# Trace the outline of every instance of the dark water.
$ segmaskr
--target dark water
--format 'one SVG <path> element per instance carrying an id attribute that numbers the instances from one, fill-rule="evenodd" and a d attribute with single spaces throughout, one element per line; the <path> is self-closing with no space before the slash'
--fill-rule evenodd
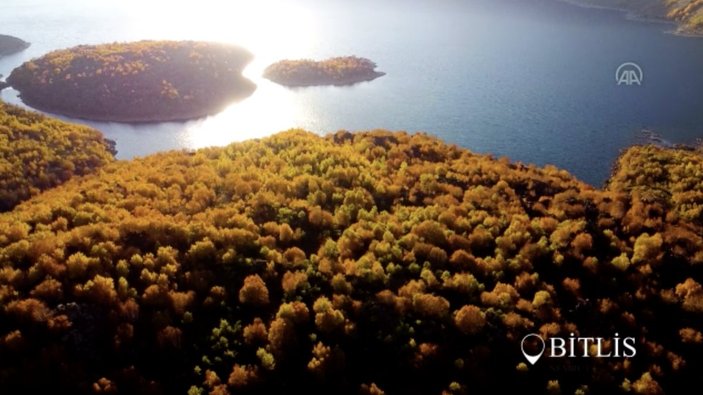
<path id="1" fill-rule="evenodd" d="M 669 142 L 690 142 L 703 135 L 703 39 L 679 37 L 666 33 L 673 26 L 630 20 L 618 12 L 578 8 L 551 0 L 375 1 L 349 1 L 255 2 L 238 2 L 223 9 L 220 2 L 201 1 L 196 9 L 191 2 L 165 1 L 141 13 L 138 1 L 107 2 L 27 0 L 4 0 L 0 14 L 0 33 L 16 35 L 35 44 L 27 52 L 0 60 L 0 73 L 7 74 L 23 61 L 52 49 L 80 44 L 148 38 L 205 39 L 238 43 L 250 49 L 257 58 L 245 73 L 260 86 L 253 96 L 216 116 L 191 122 L 150 125 L 92 124 L 117 141 L 121 159 L 172 148 L 220 145 L 247 138 L 264 136 L 285 128 L 300 127 L 323 134 L 340 129 L 354 130 L 380 128 L 428 132 L 472 150 L 539 164 L 554 164 L 597 186 L 604 182 L 620 149 L 640 140 L 641 128 L 656 129 Z M 261 69 L 279 58 L 324 57 L 349 54 L 372 58 L 387 75 L 372 82 L 349 87 L 326 87 L 289 90 L 260 79 Z M 615 68 L 627 61 L 637 62 L 644 71 L 643 86 L 617 86 Z M 1 99 L 17 103 L 15 91 L 5 90 Z"/>

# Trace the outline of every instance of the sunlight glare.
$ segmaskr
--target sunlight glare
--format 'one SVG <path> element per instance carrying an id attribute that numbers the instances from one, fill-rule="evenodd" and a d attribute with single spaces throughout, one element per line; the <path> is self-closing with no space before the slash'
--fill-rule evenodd
<path id="1" fill-rule="evenodd" d="M 250 51 L 255 57 L 242 74 L 257 84 L 257 89 L 252 96 L 231 105 L 221 113 L 193 123 L 185 129 L 179 139 L 183 145 L 193 148 L 225 145 L 232 142 L 261 137 L 302 124 L 308 114 L 296 100 L 294 92 L 265 80 L 261 76 L 266 66 L 281 59 L 309 57 L 314 50 L 316 34 L 314 20 L 310 10 L 282 0 L 237 1 L 201 0 L 197 2 L 178 0 L 157 0 L 153 1 L 127 0 L 126 4 L 134 35 L 142 39 L 181 39 L 223 42 L 240 46 Z"/>
<path id="2" fill-rule="evenodd" d="M 237 141 L 262 137 L 300 125 L 305 117 L 309 116 L 304 108 L 295 100 L 294 93 L 284 88 L 267 81 L 257 88 L 267 91 L 277 90 L 274 94 L 267 92 L 260 95 L 255 95 L 241 102 L 232 104 L 222 112 L 215 116 L 209 117 L 187 128 L 183 137 L 185 145 L 192 148 L 199 148 L 211 146 L 222 146 Z"/>
<path id="3" fill-rule="evenodd" d="M 134 28 L 142 36 L 156 39 L 171 38 L 218 41 L 239 45 L 253 52 L 257 57 L 264 56 L 285 57 L 291 55 L 299 56 L 309 51 L 315 35 L 311 11 L 293 3 L 280 0 L 247 0 L 243 1 L 201 0 L 196 2 L 181 0 L 127 0 L 127 5 Z"/>

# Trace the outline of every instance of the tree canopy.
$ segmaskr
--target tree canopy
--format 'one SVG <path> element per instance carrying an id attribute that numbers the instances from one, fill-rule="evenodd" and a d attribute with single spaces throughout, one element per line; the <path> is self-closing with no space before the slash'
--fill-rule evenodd
<path id="1" fill-rule="evenodd" d="M 678 198 L 676 191 L 703 171 L 699 153 L 637 146 L 624 154 L 609 186 L 601 191 L 579 181 L 565 171 L 549 166 L 542 168 L 475 154 L 426 135 L 379 131 L 356 133 L 341 132 L 323 137 L 295 129 L 263 139 L 195 151 L 162 153 L 128 162 L 112 162 L 87 177 L 76 178 L 32 198 L 0 218 L 0 389 L 78 393 L 181 393 L 198 394 L 261 393 L 420 394 L 517 393 L 681 393 L 701 384 L 703 311 L 701 200 Z M 520 352 L 520 339 L 530 332 L 549 336 L 628 336 L 636 338 L 636 358 L 547 359 L 529 367 Z M 635 168 L 653 156 L 665 162 L 666 166 L 648 166 L 641 178 Z M 653 182 L 667 194 L 664 200 L 640 192 Z"/>
<path id="2" fill-rule="evenodd" d="M 67 123 L 0 102 L 0 212 L 11 209 L 20 202 L 45 190 L 60 184 L 74 176 L 85 175 L 113 160 L 114 152 L 114 142 L 103 138 L 101 133 L 88 127 Z"/>

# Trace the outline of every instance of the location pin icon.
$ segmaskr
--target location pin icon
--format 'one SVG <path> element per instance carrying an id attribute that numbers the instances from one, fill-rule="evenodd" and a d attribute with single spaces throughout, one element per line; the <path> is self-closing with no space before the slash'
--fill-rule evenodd
<path id="1" fill-rule="evenodd" d="M 540 359 L 543 354 L 546 347 L 544 341 L 540 335 L 533 333 L 527 335 L 522 339 L 521 344 L 521 350 L 523 354 L 530 364 L 533 365 Z M 538 338 L 541 345 L 540 351 L 536 354 L 532 355 L 525 351 L 525 341 L 533 337 Z"/>

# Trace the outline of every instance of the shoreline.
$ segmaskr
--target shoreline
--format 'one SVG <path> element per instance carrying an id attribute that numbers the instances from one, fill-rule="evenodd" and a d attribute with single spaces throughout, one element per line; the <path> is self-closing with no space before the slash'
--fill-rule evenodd
<path id="1" fill-rule="evenodd" d="M 624 13 L 633 17 L 641 18 L 642 21 L 646 21 L 650 20 L 654 22 L 677 23 L 662 17 L 650 16 L 646 16 L 629 9 L 621 7 L 613 6 L 600 5 L 587 3 L 582 2 L 578 0 L 556 0 L 556 1 L 578 7 L 586 9 L 606 10 L 611 11 L 616 11 Z"/>
<path id="2" fill-rule="evenodd" d="M 689 31 L 688 31 L 684 29 L 682 31 L 680 24 L 676 24 L 677 28 L 674 30 L 668 30 L 663 33 L 686 38 L 699 38 L 697 39 L 703 38 L 703 32 Z"/>
<path id="3" fill-rule="evenodd" d="M 50 106 L 46 106 L 25 98 L 21 94 L 17 96 L 23 104 L 31 109 L 45 113 L 51 116 L 61 116 L 78 120 L 108 123 L 141 124 L 167 123 L 170 122 L 183 122 L 200 119 L 220 113 L 228 106 L 233 103 L 240 101 L 246 98 L 238 98 L 219 108 L 211 111 L 191 111 L 186 115 L 182 115 L 170 117 L 160 117 L 156 116 L 144 117 L 106 117 L 98 115 L 97 116 L 74 113 L 67 111 L 51 109 Z M 184 114 L 183 111 L 178 114 Z"/>
<path id="4" fill-rule="evenodd" d="M 264 77 L 270 81 L 278 84 L 284 86 L 294 88 L 299 88 L 319 86 L 334 86 L 338 87 L 349 86 L 364 82 L 369 82 L 386 75 L 386 72 L 380 72 L 374 71 L 374 75 L 370 75 L 364 78 L 357 78 L 349 77 L 340 81 L 326 82 L 321 83 L 317 82 L 303 83 L 291 83 L 283 81 L 279 81 L 272 79 Z"/>

